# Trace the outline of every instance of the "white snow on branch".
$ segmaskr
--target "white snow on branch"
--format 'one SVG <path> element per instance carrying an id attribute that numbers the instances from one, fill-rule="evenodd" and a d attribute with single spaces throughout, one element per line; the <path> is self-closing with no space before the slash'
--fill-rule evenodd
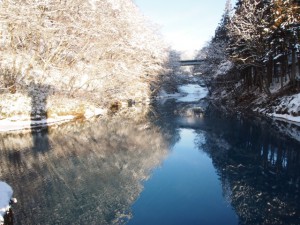
<path id="1" fill-rule="evenodd" d="M 228 60 L 222 62 L 221 63 L 218 67 L 218 70 L 216 72 L 216 76 L 220 75 L 224 75 L 228 73 L 227 72 L 231 69 L 232 69 L 233 65 L 233 63 Z"/>

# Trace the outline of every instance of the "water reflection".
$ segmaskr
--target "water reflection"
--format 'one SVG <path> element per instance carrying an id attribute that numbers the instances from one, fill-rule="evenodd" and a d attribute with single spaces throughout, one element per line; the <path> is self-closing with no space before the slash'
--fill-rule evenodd
<path id="1" fill-rule="evenodd" d="M 206 120 L 208 129 L 205 135 L 206 140 L 204 144 L 198 144 L 202 152 L 203 148 L 212 159 L 213 163 L 219 174 L 223 189 L 224 195 L 234 208 L 240 219 L 240 224 L 270 224 L 274 225 L 278 224 L 299 224 L 300 218 L 300 152 L 300 143 L 282 136 L 282 135 L 272 129 L 272 126 L 265 121 L 229 118 L 222 118 L 214 116 Z"/>
<path id="2" fill-rule="evenodd" d="M 205 151 L 209 156 L 219 175 L 223 190 L 223 195 L 232 206 L 239 217 L 239 224 L 242 225 L 262 224 L 267 225 L 295 225 L 300 223 L 300 143 L 297 141 L 286 136 L 282 133 L 282 126 L 278 128 L 270 121 L 262 120 L 258 118 L 244 118 L 232 116 L 222 116 L 222 113 L 215 109 L 208 110 L 204 118 L 186 118 L 175 114 L 176 109 L 185 107 L 187 103 L 179 103 L 170 100 L 163 105 L 158 107 L 159 120 L 159 124 L 171 134 L 178 137 L 174 143 L 180 139 L 177 132 L 181 128 L 188 128 L 193 129 L 200 135 L 196 141 L 200 152 Z M 204 133 L 205 140 L 203 143 L 203 134 Z M 289 134 L 289 130 L 283 132 Z"/>
<path id="3" fill-rule="evenodd" d="M 51 149 L 48 140 L 48 129 L 47 120 L 48 116 L 47 107 L 47 100 L 49 93 L 51 93 L 53 88 L 51 86 L 47 85 L 35 84 L 34 82 L 30 82 L 30 88 L 28 94 L 31 99 L 31 112 L 30 117 L 31 121 L 30 125 L 32 137 L 33 145 L 32 149 L 36 153 L 44 153 Z M 43 124 L 39 124 L 42 120 Z"/>
<path id="4" fill-rule="evenodd" d="M 151 117 L 151 121 L 139 122 L 115 118 L 110 120 L 97 119 L 89 122 L 79 122 L 62 125 L 58 128 L 50 128 L 45 133 L 9 134 L 0 134 L 0 177 L 14 187 L 14 194 L 20 202 L 15 206 L 17 224 L 124 224 L 132 216 L 131 207 L 141 194 L 145 180 L 149 179 L 152 170 L 164 161 L 170 148 L 174 156 L 179 152 L 171 148 L 177 143 L 186 151 L 186 145 L 196 145 L 201 152 L 205 152 L 210 158 L 203 157 L 215 167 L 220 180 L 224 196 L 238 215 L 240 225 L 262 224 L 287 225 L 297 224 L 300 218 L 300 158 L 300 143 L 281 135 L 267 121 L 229 117 L 224 118 L 215 110 L 201 118 L 187 118 L 176 113 L 192 103 L 178 103 L 174 98 L 161 105 L 154 105 L 156 110 Z M 181 189 L 193 188 L 196 193 L 205 181 L 187 185 L 195 177 L 189 168 L 191 160 L 197 160 L 192 150 L 189 159 L 185 161 L 184 167 L 179 167 L 177 163 L 171 164 L 170 173 L 181 168 L 187 173 L 181 173 L 183 180 L 180 184 Z M 212 197 L 216 197 L 214 190 L 220 188 L 217 182 L 207 189 Z M 210 199 L 203 200 L 201 197 L 198 202 L 205 208 Z M 176 183 L 178 173 L 174 173 L 177 177 L 171 177 L 167 174 L 162 180 L 167 178 Z M 167 209 L 172 216 L 175 204 L 169 204 Z M 220 216 L 224 211 L 216 214 L 211 210 L 211 218 Z M 214 176 L 203 170 L 208 180 Z M 166 185 L 164 198 L 171 190 Z M 158 207 L 163 215 L 166 207 Z M 171 159 L 165 161 L 162 172 Z M 186 152 L 175 158 L 181 160 Z M 188 140 L 184 139 L 183 133 L 188 134 Z M 189 196 L 193 201 L 198 194 Z M 199 215 L 197 211 L 198 207 L 194 207 L 195 215 Z M 183 128 L 189 128 L 187 132 L 182 132 Z M 194 142 L 194 131 L 198 135 Z M 173 201 L 177 196 L 169 195 Z M 51 151 L 39 151 L 43 149 L 51 149 Z M 157 182 L 157 188 L 163 183 Z M 191 205 L 185 205 L 189 211 Z M 36 142 L 31 138 L 35 135 Z M 158 197 L 161 193 L 155 192 Z M 168 223 L 172 223 L 172 217 Z"/>
<path id="5" fill-rule="evenodd" d="M 107 121 L 99 119 L 91 122 L 67 124 L 55 129 L 49 127 L 49 133 L 35 137 L 43 143 L 42 139 L 46 138 L 51 146 L 51 151 L 46 151 L 41 154 L 36 154 L 33 150 L 37 145 L 32 142 L 31 134 L 22 134 L 0 135 L 0 163 L 1 179 L 6 180 L 14 187 L 14 193 L 20 202 L 15 206 L 16 224 L 121 224 L 131 217 L 130 207 L 143 189 L 141 182 L 149 178 L 151 170 L 159 165 L 167 153 L 168 147 L 163 136 L 157 127 L 143 123 L 137 124 L 130 121 L 121 120 Z"/>
<path id="6" fill-rule="evenodd" d="M 238 219 L 234 211 L 224 199 L 222 195 L 222 189 L 215 170 L 212 164 L 212 161 L 205 153 L 197 151 L 195 147 L 195 139 L 196 135 L 194 129 L 179 129 L 181 140 L 176 143 L 168 157 L 164 162 L 162 167 L 155 170 L 151 179 L 145 182 L 145 189 L 133 206 L 133 218 L 128 225 L 151 225 L 155 224 L 160 225 L 204 224 L 213 225 L 227 224 L 234 225 L 238 224 Z M 204 136 L 198 133 L 197 139 L 198 143 L 205 140 Z"/>

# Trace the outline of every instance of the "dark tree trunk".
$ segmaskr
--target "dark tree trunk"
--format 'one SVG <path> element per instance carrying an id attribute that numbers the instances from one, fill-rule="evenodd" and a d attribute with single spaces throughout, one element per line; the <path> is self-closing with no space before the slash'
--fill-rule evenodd
<path id="1" fill-rule="evenodd" d="M 271 83 L 272 83 L 273 73 L 273 66 L 274 68 L 273 64 L 273 60 L 272 57 L 273 59 L 272 54 L 269 58 L 267 65 L 267 83 L 266 83 L 268 88 L 269 88 Z"/>
<path id="2" fill-rule="evenodd" d="M 258 66 L 257 71 L 258 84 L 260 92 L 262 92 L 263 88 L 263 67 L 259 67 Z"/>
<path id="3" fill-rule="evenodd" d="M 280 72 L 281 70 L 280 76 L 280 80 L 281 88 L 283 88 L 284 81 L 285 71 L 285 56 L 282 56 L 280 61 L 281 61 L 280 65 L 281 67 Z"/>
<path id="4" fill-rule="evenodd" d="M 296 72 L 296 50 L 294 47 L 292 50 L 292 58 L 291 73 L 291 80 L 292 84 L 295 84 Z"/>

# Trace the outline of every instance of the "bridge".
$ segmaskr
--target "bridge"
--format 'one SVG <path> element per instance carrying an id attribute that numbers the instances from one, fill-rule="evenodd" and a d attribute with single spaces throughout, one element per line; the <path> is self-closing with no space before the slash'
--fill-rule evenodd
<path id="1" fill-rule="evenodd" d="M 179 61 L 181 66 L 189 66 L 200 65 L 202 61 L 205 61 L 203 60 L 183 60 Z"/>

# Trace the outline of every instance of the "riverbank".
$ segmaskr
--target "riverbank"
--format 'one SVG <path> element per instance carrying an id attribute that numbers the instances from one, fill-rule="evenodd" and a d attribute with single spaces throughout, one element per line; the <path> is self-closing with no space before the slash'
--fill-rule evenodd
<path id="1" fill-rule="evenodd" d="M 115 117 L 130 118 L 136 121 L 139 121 L 144 119 L 148 113 L 150 108 L 150 101 L 136 101 L 132 100 L 128 101 L 114 101 L 109 104 L 99 104 L 97 105 L 92 102 L 69 98 L 63 98 L 51 97 L 43 107 L 39 104 L 32 107 L 29 99 L 23 96 L 19 96 L 6 101 L 0 100 L 1 112 L 6 113 L 4 117 L 0 112 L 0 132 L 24 132 L 29 131 L 32 129 L 55 126 L 76 120 L 88 120 L 100 116 L 107 119 L 113 115 Z"/>
<path id="2" fill-rule="evenodd" d="M 282 89 L 279 84 L 276 83 L 271 86 L 269 95 L 255 87 L 246 89 L 241 82 L 235 83 L 233 83 L 212 88 L 208 98 L 211 104 L 225 113 L 247 115 L 252 116 L 256 116 L 271 120 L 273 121 L 277 129 L 299 141 L 300 141 L 300 94 L 297 85 L 286 84 Z"/>
<path id="3" fill-rule="evenodd" d="M 169 58 L 168 45 L 161 39 L 158 31 L 144 16 L 133 2 L 129 0 L 122 0 L 118 5 L 105 0 L 92 4 L 88 1 L 74 2 L 57 2 L 49 3 L 45 2 L 40 5 L 35 2 L 21 2 L 17 6 L 9 1 L 5 4 L 1 4 L 0 16 L 3 20 L 0 27 L 0 33 L 4 35 L 0 42 L 1 53 L 0 58 L 0 131 L 29 128 L 58 123 L 79 118 L 87 118 L 98 115 L 104 115 L 108 112 L 117 110 L 128 102 L 148 102 L 161 79 L 161 74 L 171 69 L 165 67 L 166 62 L 173 63 Z M 63 15 L 59 12 L 63 9 Z M 27 25 L 23 25 L 24 20 Z"/>
<path id="4" fill-rule="evenodd" d="M 106 114 L 107 110 L 90 102 L 74 98 L 69 98 L 65 96 L 52 95 L 46 98 L 42 93 L 31 97 L 20 93 L 13 94 L 2 94 L 0 102 L 0 132 L 8 132 L 42 127 L 56 125 L 80 118 L 85 118 L 87 119 L 92 117 Z"/>

